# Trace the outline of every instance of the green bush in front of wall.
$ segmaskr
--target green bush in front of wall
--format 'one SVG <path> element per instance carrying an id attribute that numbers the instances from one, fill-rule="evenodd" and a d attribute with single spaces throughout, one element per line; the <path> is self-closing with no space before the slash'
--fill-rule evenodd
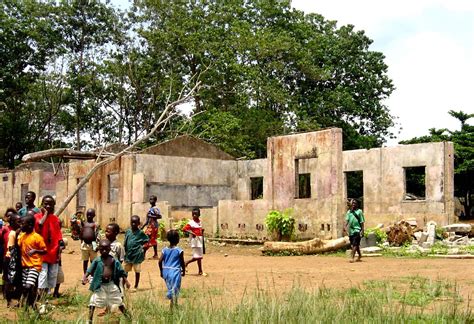
<path id="1" fill-rule="evenodd" d="M 293 238 L 295 230 L 295 219 L 291 216 L 292 212 L 292 209 L 287 209 L 282 212 L 274 210 L 268 213 L 265 219 L 265 223 L 268 229 L 269 233 L 275 235 L 278 241 L 289 240 Z"/>

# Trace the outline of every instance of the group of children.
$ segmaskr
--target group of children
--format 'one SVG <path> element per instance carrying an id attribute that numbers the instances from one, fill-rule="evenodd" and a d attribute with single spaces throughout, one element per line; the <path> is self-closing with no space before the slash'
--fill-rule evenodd
<path id="1" fill-rule="evenodd" d="M 42 200 L 41 208 L 37 208 L 34 203 L 36 197 L 35 193 L 30 191 L 25 196 L 26 207 L 17 204 L 16 209 L 9 208 L 5 214 L 5 220 L 9 224 L 3 226 L 0 232 L 2 251 L 1 256 L 2 265 L 1 269 L 3 273 L 2 278 L 3 286 L 2 291 L 9 307 L 15 306 L 12 303 L 14 299 L 19 299 L 19 305 L 26 305 L 34 308 L 38 293 L 40 297 L 51 292 L 57 296 L 61 277 L 60 266 L 61 251 L 66 247 L 62 237 L 60 220 L 54 213 L 55 201 L 53 197 L 48 195 L 44 196 Z"/>
<path id="2" fill-rule="evenodd" d="M 0 223 L 0 253 L 2 264 L 3 293 L 10 308 L 14 306 L 13 299 L 19 299 L 17 306 L 23 305 L 35 308 L 36 302 L 43 295 L 53 292 L 53 296 L 59 297 L 59 284 L 65 280 L 61 267 L 61 253 L 66 244 L 62 237 L 60 219 L 54 214 L 55 200 L 50 196 L 44 196 L 40 208 L 33 205 L 36 197 L 35 192 L 28 192 L 25 197 L 26 207 L 18 204 L 16 209 L 9 208 L 4 217 L 7 224 Z M 99 226 L 94 220 L 96 213 L 94 209 L 86 210 L 86 221 L 78 220 L 74 239 L 80 239 L 81 256 L 84 275 L 82 279 L 83 285 L 89 282 L 92 293 L 89 304 L 89 318 L 91 322 L 96 307 L 109 309 L 116 306 L 128 317 L 123 300 L 123 287 L 130 288 L 128 273 L 134 269 L 135 279 L 133 291 L 137 289 L 140 281 L 141 264 L 145 259 L 145 253 L 151 246 L 155 250 L 152 259 L 158 259 L 157 240 L 161 212 L 156 206 L 157 196 L 150 196 L 150 206 L 145 224 L 140 228 L 140 217 L 135 215 L 130 217 L 130 228 L 126 230 L 123 244 L 116 239 L 121 230 L 116 223 L 108 224 L 105 230 L 105 239 L 101 238 Z M 185 275 L 187 264 L 197 261 L 199 274 L 202 275 L 202 261 L 204 250 L 203 231 L 200 220 L 200 210 L 197 208 L 192 211 L 192 219 L 182 230 L 189 234 L 193 257 L 185 263 L 183 250 L 178 245 L 180 236 L 177 230 L 169 230 L 166 236 L 170 246 L 163 249 L 158 262 L 161 277 L 165 280 L 171 306 L 176 304 L 181 285 L 181 278 Z"/>

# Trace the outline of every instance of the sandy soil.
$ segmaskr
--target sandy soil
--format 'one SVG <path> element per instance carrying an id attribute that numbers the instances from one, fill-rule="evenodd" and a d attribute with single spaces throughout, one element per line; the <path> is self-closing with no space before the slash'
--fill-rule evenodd
<path id="1" fill-rule="evenodd" d="M 349 263 L 347 258 L 338 256 L 317 255 L 311 256 L 285 256 L 277 257 L 263 256 L 258 246 L 237 246 L 233 245 L 219 246 L 212 245 L 208 241 L 206 254 L 203 263 L 204 271 L 208 276 L 197 276 L 197 263 L 189 264 L 188 274 L 183 281 L 183 288 L 217 287 L 237 296 L 245 292 L 256 288 L 263 289 L 275 289 L 284 291 L 297 284 L 310 288 L 317 288 L 321 286 L 339 288 L 349 287 L 360 284 L 367 280 L 386 280 L 417 275 L 434 279 L 445 279 L 457 282 L 461 288 L 461 293 L 466 296 L 472 294 L 474 286 L 474 274 L 471 270 L 474 266 L 474 260 L 417 259 L 384 257 L 365 258 L 359 263 Z M 79 242 L 70 240 L 69 245 L 63 256 L 63 267 L 66 277 L 66 281 L 62 289 L 77 287 L 81 291 L 87 292 L 87 287 L 80 284 L 82 269 L 80 258 Z M 163 281 L 160 277 L 157 261 L 148 259 L 143 264 L 139 293 L 153 289 L 165 292 L 165 287 Z M 186 241 L 181 241 L 180 246 L 185 248 L 185 259 L 190 258 L 191 252 L 186 246 Z M 131 275 L 129 279 L 133 285 L 135 276 Z M 153 251 L 148 251 L 147 257 L 151 257 Z"/>
<path id="2" fill-rule="evenodd" d="M 388 280 L 415 275 L 435 279 L 449 280 L 457 283 L 461 294 L 466 300 L 472 296 L 474 289 L 474 260 L 418 259 L 383 257 L 365 258 L 359 263 L 349 263 L 347 258 L 339 256 L 289 256 L 275 257 L 263 256 L 258 246 L 236 246 L 232 245 L 220 246 L 213 245 L 208 242 L 206 254 L 202 265 L 207 276 L 198 276 L 196 263 L 189 265 L 188 274 L 183 280 L 183 289 L 205 289 L 214 288 L 220 292 L 218 297 L 235 303 L 239 301 L 243 295 L 259 289 L 282 293 L 296 285 L 311 289 L 320 287 L 337 288 L 345 288 L 362 284 L 368 280 Z M 63 268 L 66 278 L 60 290 L 75 289 L 81 293 L 88 294 L 88 286 L 81 285 L 82 265 L 80 254 L 79 241 L 73 241 L 69 238 L 69 245 L 63 255 Z M 166 289 L 163 281 L 160 277 L 157 261 L 148 259 L 143 263 L 140 286 L 137 292 L 130 294 L 131 298 L 154 291 L 164 298 Z M 185 259 L 190 258 L 190 250 L 186 246 L 186 240 L 179 245 L 185 248 Z M 5 304 L 1 300 L 0 308 L 5 311 Z M 128 276 L 133 286 L 134 275 Z M 147 257 L 152 256 L 152 251 L 148 251 Z M 84 305 L 84 314 L 87 310 L 87 305 Z"/>

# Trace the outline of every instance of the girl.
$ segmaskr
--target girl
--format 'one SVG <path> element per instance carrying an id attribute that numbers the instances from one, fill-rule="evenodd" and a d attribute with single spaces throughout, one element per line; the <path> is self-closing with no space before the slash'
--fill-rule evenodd
<path id="1" fill-rule="evenodd" d="M 191 263 L 196 261 L 198 266 L 198 275 L 204 275 L 202 268 L 202 262 L 204 251 L 204 243 L 203 234 L 204 230 L 201 223 L 200 218 L 200 209 L 195 207 L 192 211 L 192 219 L 183 227 L 183 231 L 190 235 L 190 245 L 192 249 L 192 258 L 185 263 L 186 267 Z"/>
<path id="2" fill-rule="evenodd" d="M 159 227 L 158 219 L 162 218 L 160 210 L 156 205 L 157 201 L 157 197 L 155 195 L 151 195 L 149 200 L 150 204 L 150 208 L 147 214 L 147 218 L 145 224 L 141 227 L 142 231 L 146 226 L 145 233 L 150 239 L 146 244 L 145 242 L 144 249 L 145 253 L 151 247 L 153 247 L 154 253 L 151 259 L 158 259 L 157 242 Z"/>
<path id="3" fill-rule="evenodd" d="M 167 294 L 167 298 L 170 299 L 170 306 L 171 308 L 176 305 L 181 285 L 181 277 L 185 275 L 185 266 L 183 250 L 176 245 L 179 243 L 179 233 L 175 230 L 171 230 L 167 232 L 167 240 L 170 242 L 170 246 L 163 249 L 159 261 L 160 275 L 165 281 L 168 290 Z"/>

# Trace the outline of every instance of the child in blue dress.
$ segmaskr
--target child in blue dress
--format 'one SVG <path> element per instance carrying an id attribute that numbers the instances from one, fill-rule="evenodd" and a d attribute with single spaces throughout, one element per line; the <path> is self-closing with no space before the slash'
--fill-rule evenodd
<path id="1" fill-rule="evenodd" d="M 183 250 L 176 245 L 179 243 L 179 233 L 175 230 L 171 230 L 167 232 L 167 239 L 170 243 L 170 246 L 163 249 L 159 261 L 160 275 L 165 281 L 168 290 L 167 294 L 167 298 L 170 299 L 170 308 L 177 304 L 177 300 L 181 285 L 181 277 L 185 275 L 185 266 Z"/>

